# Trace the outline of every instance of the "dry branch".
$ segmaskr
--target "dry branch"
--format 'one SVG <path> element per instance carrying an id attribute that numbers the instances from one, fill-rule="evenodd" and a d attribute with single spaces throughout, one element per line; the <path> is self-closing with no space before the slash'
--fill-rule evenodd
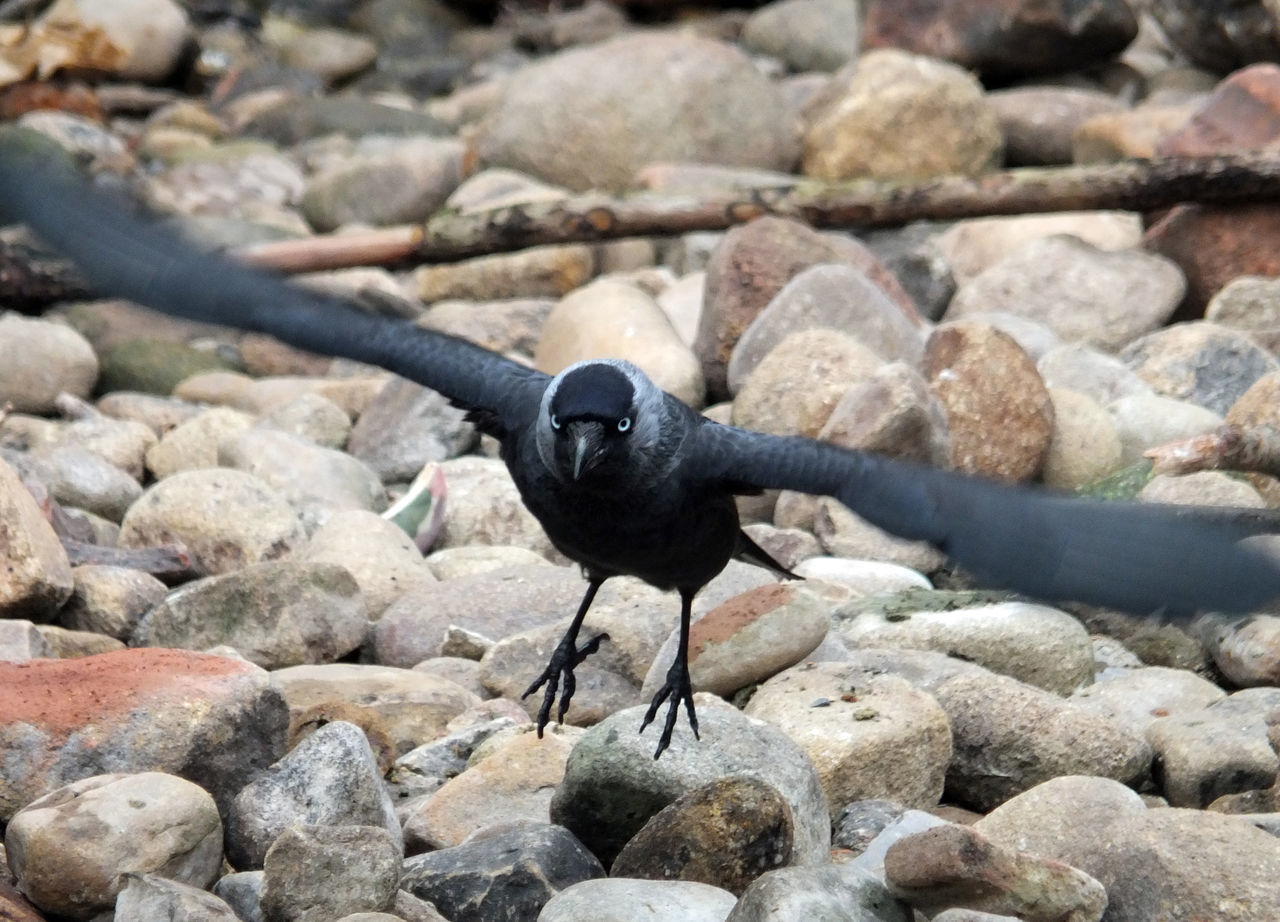
<path id="1" fill-rule="evenodd" d="M 765 214 L 793 217 L 819 228 L 863 228 L 893 226 L 924 219 L 945 220 L 981 216 L 1103 209 L 1147 211 L 1185 202 L 1226 203 L 1280 199 L 1280 160 L 1268 153 L 1226 157 L 1135 160 L 1103 165 L 1013 169 L 976 177 L 946 177 L 923 183 L 850 182 L 835 184 L 804 180 L 741 192 L 710 193 L 702 196 L 643 193 L 622 197 L 592 194 L 471 214 L 441 212 L 428 221 L 417 258 L 425 262 L 440 262 L 545 244 L 601 241 L 633 236 L 656 236 L 724 229 Z"/>
<path id="2" fill-rule="evenodd" d="M 1207 470 L 1229 470 L 1263 473 L 1280 476 L 1280 433 L 1270 426 L 1250 427 L 1228 424 L 1219 427 L 1212 432 L 1165 444 L 1148 450 L 1145 455 L 1153 460 L 1153 474 L 1184 474 Z"/>

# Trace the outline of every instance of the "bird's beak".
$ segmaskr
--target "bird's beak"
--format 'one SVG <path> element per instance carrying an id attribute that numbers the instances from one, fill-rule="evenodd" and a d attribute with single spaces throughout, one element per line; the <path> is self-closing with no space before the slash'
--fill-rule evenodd
<path id="1" fill-rule="evenodd" d="M 574 445 L 573 476 L 577 481 L 596 466 L 603 459 L 604 437 L 604 427 L 602 423 L 589 421 L 577 421 L 569 424 L 569 433 Z"/>

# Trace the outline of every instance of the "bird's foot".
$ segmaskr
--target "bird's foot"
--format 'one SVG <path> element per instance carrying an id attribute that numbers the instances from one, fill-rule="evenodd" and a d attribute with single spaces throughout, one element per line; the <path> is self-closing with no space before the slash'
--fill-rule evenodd
<path id="1" fill-rule="evenodd" d="M 642 722 L 640 729 L 641 734 L 654 719 L 660 706 L 669 699 L 667 713 L 654 758 L 658 759 L 670 744 L 681 702 L 685 706 L 690 726 L 696 739 L 699 738 L 698 725 L 693 698 L 693 689 L 686 661 L 681 656 L 669 669 L 666 682 L 653 698 Z"/>
<path id="2" fill-rule="evenodd" d="M 575 646 L 574 638 L 567 636 L 561 640 L 553 652 L 547 666 L 541 674 L 523 693 L 522 700 L 533 694 L 542 686 L 546 686 L 536 722 L 537 735 L 540 739 L 550 719 L 551 709 L 558 695 L 560 700 L 556 719 L 556 723 L 562 723 L 576 688 L 574 669 L 590 655 L 596 652 L 603 641 L 609 639 L 608 633 L 600 633 L 579 648 Z"/>

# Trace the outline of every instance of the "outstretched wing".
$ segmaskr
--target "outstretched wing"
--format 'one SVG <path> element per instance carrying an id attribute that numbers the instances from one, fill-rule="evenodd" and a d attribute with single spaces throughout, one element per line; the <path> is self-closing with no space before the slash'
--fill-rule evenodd
<path id="1" fill-rule="evenodd" d="M 362 311 L 342 299 L 294 286 L 271 273 L 239 264 L 217 254 L 205 252 L 148 219 L 138 216 L 126 203 L 82 180 L 58 146 L 31 131 L 0 127 L 0 220 L 26 222 L 46 241 L 72 258 L 97 290 L 177 316 L 270 334 L 286 343 L 312 352 L 374 364 L 439 392 L 457 404 L 486 415 L 508 430 L 530 421 L 549 377 L 464 340 Z"/>
<path id="2" fill-rule="evenodd" d="M 1163 610 L 1167 614 L 1188 615 L 1199 609 L 1247 613 L 1280 598 L 1280 561 L 1245 539 L 1280 528 L 1255 516 L 1256 511 L 1085 500 L 1031 487 L 1017 487 L 850 450 L 802 438 L 776 437 L 706 422 L 697 432 L 698 475 L 726 482 L 833 496 L 872 524 L 904 538 L 927 541 L 983 580 L 1045 600 L 1074 600 L 1142 614 Z"/>

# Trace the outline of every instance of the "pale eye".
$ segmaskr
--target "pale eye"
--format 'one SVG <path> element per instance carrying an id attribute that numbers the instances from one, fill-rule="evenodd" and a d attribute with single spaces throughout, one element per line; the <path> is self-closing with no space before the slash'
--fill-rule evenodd
<path id="1" fill-rule="evenodd" d="M 557 415 L 552 414 L 550 418 L 550 423 L 553 429 L 558 430 L 561 428 L 561 424 L 559 420 Z"/>
<path id="2" fill-rule="evenodd" d="M 623 417 L 618 421 L 617 426 L 618 431 L 622 433 L 626 432 L 631 428 L 632 422 L 631 417 Z"/>

